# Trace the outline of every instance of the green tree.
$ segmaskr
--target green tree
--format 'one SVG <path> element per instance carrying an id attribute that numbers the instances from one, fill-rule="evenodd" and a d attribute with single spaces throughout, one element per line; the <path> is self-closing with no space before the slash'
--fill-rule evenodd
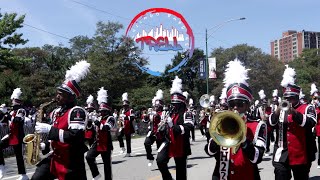
<path id="1" fill-rule="evenodd" d="M 258 91 L 263 89 L 268 97 L 271 97 L 273 89 L 277 89 L 281 91 L 280 83 L 281 83 L 283 71 L 285 67 L 282 63 L 268 55 L 264 53 L 259 49 L 255 47 L 242 44 L 244 45 L 237 45 L 231 48 L 224 49 L 220 48 L 214 49 L 210 56 L 211 57 L 217 57 L 217 79 L 211 80 L 210 78 L 209 84 L 209 88 L 212 94 L 213 94 L 218 98 L 224 85 L 223 83 L 224 73 L 227 63 L 237 58 L 242 62 L 247 69 L 250 69 L 249 74 L 249 78 L 248 82 L 255 98 L 259 100 Z"/>
<path id="2" fill-rule="evenodd" d="M 20 64 L 19 59 L 15 56 L 12 53 L 12 48 L 16 47 L 17 45 L 24 44 L 28 41 L 22 38 L 23 33 L 17 33 L 16 31 L 20 28 L 22 27 L 24 20 L 25 16 L 23 15 L 18 17 L 16 13 L 9 13 L 11 14 L 5 13 L 3 16 L 0 11 L 0 69 L 6 69 L 10 68 L 15 69 L 19 69 L 16 64 Z"/>
<path id="3" fill-rule="evenodd" d="M 320 59 L 319 50 L 317 49 L 305 49 L 301 55 L 297 58 L 291 62 L 289 63 L 289 67 L 291 67 L 295 69 L 296 73 L 296 84 L 300 86 L 301 86 L 303 93 L 307 96 L 305 97 L 310 98 L 310 94 L 311 84 L 315 83 L 317 86 L 319 90 L 320 84 L 320 78 L 319 74 L 320 70 Z"/>

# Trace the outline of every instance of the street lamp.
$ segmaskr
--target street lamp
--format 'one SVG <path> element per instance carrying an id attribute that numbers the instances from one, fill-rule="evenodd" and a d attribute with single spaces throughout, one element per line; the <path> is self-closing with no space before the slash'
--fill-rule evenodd
<path id="1" fill-rule="evenodd" d="M 205 36 L 206 48 L 206 80 L 207 92 L 208 95 L 209 91 L 209 87 L 208 83 L 209 73 L 208 66 L 209 68 L 208 59 L 208 49 L 207 42 L 208 40 L 213 34 L 215 32 L 225 25 L 226 24 L 233 21 L 244 20 L 247 18 L 243 17 L 242 18 L 232 19 L 225 21 L 209 29 L 206 29 L 206 34 L 205 32 L 206 38 Z M 214 30 L 208 37 L 207 31 L 209 30 L 213 30 L 214 28 Z"/>

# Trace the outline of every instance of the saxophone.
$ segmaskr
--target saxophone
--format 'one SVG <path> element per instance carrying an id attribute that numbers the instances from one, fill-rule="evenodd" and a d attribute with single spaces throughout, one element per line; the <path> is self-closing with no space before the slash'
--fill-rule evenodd
<path id="1" fill-rule="evenodd" d="M 23 138 L 23 142 L 26 143 L 26 162 L 30 165 L 36 165 L 40 160 L 40 143 L 41 139 L 40 138 L 40 134 L 39 134 L 35 132 L 34 134 L 28 134 Z M 36 122 L 42 122 L 42 120 L 44 116 L 44 108 L 49 105 L 55 102 L 55 100 L 52 100 L 52 101 L 44 103 L 39 106 L 39 110 L 37 111 Z"/>

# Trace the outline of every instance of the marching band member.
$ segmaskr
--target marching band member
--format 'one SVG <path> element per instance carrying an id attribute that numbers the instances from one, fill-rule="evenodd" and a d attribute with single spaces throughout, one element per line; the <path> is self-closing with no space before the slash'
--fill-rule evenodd
<path id="1" fill-rule="evenodd" d="M 189 100 L 189 106 L 185 114 L 184 120 L 185 118 L 185 123 L 190 123 L 192 125 L 190 130 L 191 136 L 192 141 L 195 142 L 195 115 L 193 110 L 194 110 L 193 104 L 193 100 L 191 97 Z"/>
<path id="2" fill-rule="evenodd" d="M 273 113 L 271 115 L 269 119 L 270 125 L 275 127 L 276 133 L 276 140 L 274 148 L 273 162 L 275 177 L 276 180 L 284 180 L 291 179 L 291 170 L 293 173 L 294 179 L 305 180 L 309 179 L 310 159 L 309 158 L 308 147 L 309 141 L 306 137 L 309 131 L 311 132 L 311 128 L 316 124 L 316 113 L 313 106 L 306 104 L 301 104 L 299 101 L 300 86 L 295 85 L 295 70 L 287 66 L 284 72 L 281 84 L 283 88 L 283 98 L 289 102 L 287 109 L 282 105 Z"/>
<path id="3" fill-rule="evenodd" d="M 312 99 L 311 104 L 315 107 L 317 115 L 317 123 L 315 127 L 315 132 L 317 137 L 318 147 L 320 147 L 320 98 L 319 92 L 315 84 L 314 83 L 311 85 L 311 89 L 310 93 L 312 97 Z M 320 148 L 318 150 L 318 155 L 317 168 L 320 169 Z"/>
<path id="4" fill-rule="evenodd" d="M 208 120 L 209 116 L 205 111 L 205 109 L 202 109 L 199 114 L 199 128 L 203 138 L 207 135 L 205 134 Z"/>
<path id="5" fill-rule="evenodd" d="M 3 155 L 3 149 L 7 148 L 9 144 L 8 143 L 8 135 L 3 136 L 5 137 L 1 137 L 0 144 L 0 179 L 2 179 L 5 174 L 5 163 Z M 0 116 L 1 128 L 8 125 L 11 119 L 11 115 L 8 112 L 8 110 L 5 104 L 2 104 L 0 107 Z"/>
<path id="6" fill-rule="evenodd" d="M 87 153 L 86 158 L 92 174 L 93 180 L 97 180 L 101 177 L 96 162 L 96 157 L 100 154 L 102 158 L 104 166 L 104 176 L 106 180 L 112 180 L 111 156 L 113 149 L 112 140 L 110 130 L 114 127 L 115 123 L 115 119 L 112 115 L 112 109 L 108 103 L 108 98 L 107 91 L 102 86 L 98 92 L 97 101 L 98 99 L 99 108 L 100 120 L 95 120 L 94 124 L 95 124 L 97 135 L 94 143 L 91 147 Z"/>
<path id="7" fill-rule="evenodd" d="M 187 180 L 187 156 L 191 154 L 190 141 L 189 143 L 190 133 L 190 129 L 192 125 L 188 123 L 185 123 L 184 116 L 186 109 L 186 97 L 182 95 L 182 80 L 176 76 L 172 83 L 172 87 L 170 91 L 171 95 L 171 105 L 172 105 L 169 116 L 165 117 L 166 122 L 163 129 L 166 133 L 166 141 L 162 143 L 162 144 L 158 150 L 157 160 L 157 164 L 160 171 L 162 175 L 163 180 L 171 180 L 172 178 L 168 168 L 168 164 L 169 160 L 173 157 L 175 161 L 176 167 L 176 180 Z"/>
<path id="8" fill-rule="evenodd" d="M 299 96 L 299 100 L 301 104 L 307 104 L 308 102 L 305 96 L 305 93 L 304 95 L 302 90 L 301 88 Z"/>
<path id="9" fill-rule="evenodd" d="M 16 155 L 16 160 L 18 168 L 18 174 L 20 174 L 18 180 L 24 180 L 29 179 L 26 173 L 26 172 L 23 155 L 23 137 L 25 136 L 24 131 L 24 122 L 26 114 L 25 110 L 22 106 L 22 102 L 20 98 L 22 92 L 20 88 L 15 88 L 11 96 L 12 103 L 13 109 L 10 113 L 10 115 L 5 113 L 7 113 L 7 110 L 5 106 L 2 109 L 3 115 L 8 121 L 10 117 L 9 126 L 9 134 L 4 136 L 1 140 L 1 144 L 0 163 L 1 163 L 0 168 L 0 176 L 2 175 L 3 176 L 5 172 L 4 171 L 4 166 L 5 164 L 3 156 L 2 149 L 6 149 L 9 145 L 13 147 L 15 155 Z"/>
<path id="10" fill-rule="evenodd" d="M 89 71 L 90 64 L 85 61 L 79 61 L 66 72 L 65 81 L 62 85 L 57 88 L 57 92 L 56 99 L 57 103 L 60 107 L 53 112 L 53 124 L 51 125 L 37 122 L 35 129 L 37 133 L 48 133 L 48 140 L 51 140 L 51 145 L 53 152 L 39 163 L 32 177 L 33 180 L 55 179 L 64 180 L 86 180 L 86 172 L 84 158 L 84 154 L 88 149 L 84 142 L 84 133 L 87 113 L 83 107 L 76 106 L 76 98 L 80 97 L 81 90 L 78 84 L 87 74 Z M 46 149 L 45 144 L 41 142 L 41 149 Z"/>
<path id="11" fill-rule="evenodd" d="M 227 100 L 230 110 L 237 111 L 245 122 L 246 126 L 246 136 L 243 140 L 239 148 L 234 153 L 234 148 L 228 148 L 220 146 L 212 138 L 205 147 L 205 150 L 207 154 L 216 158 L 216 164 L 212 178 L 214 180 L 222 179 L 229 180 L 236 180 L 244 178 L 250 180 L 260 179 L 259 171 L 257 165 L 262 161 L 262 157 L 265 149 L 266 133 L 266 125 L 263 121 L 259 121 L 246 116 L 247 111 L 249 110 L 250 104 L 253 98 L 251 91 L 247 82 L 248 77 L 247 75 L 248 69 L 245 69 L 240 61 L 237 59 L 228 63 L 224 79 L 225 87 L 227 87 Z"/>
<path id="12" fill-rule="evenodd" d="M 209 99 L 211 111 L 213 111 L 214 113 L 215 107 L 215 96 L 213 95 L 211 95 Z"/>
<path id="13" fill-rule="evenodd" d="M 261 120 L 266 121 L 267 119 L 265 112 L 267 104 L 267 101 L 266 96 L 264 92 L 264 90 L 261 90 L 258 92 L 260 99 L 257 110 L 256 115 L 257 113 L 256 118 Z"/>
<path id="14" fill-rule="evenodd" d="M 120 146 L 121 150 L 122 149 L 121 153 L 124 153 L 125 149 L 124 146 L 123 137 L 124 135 L 126 139 L 127 151 L 127 155 L 126 153 L 125 157 L 130 157 L 131 155 L 131 133 L 132 135 L 135 131 L 134 132 L 133 122 L 135 118 L 135 115 L 133 111 L 134 110 L 129 107 L 128 95 L 127 91 L 126 93 L 123 93 L 122 98 L 123 104 L 123 108 L 120 113 L 120 118 L 123 124 L 123 128 L 120 128 L 119 131 L 118 139 Z"/>
<path id="15" fill-rule="evenodd" d="M 93 101 L 94 99 L 92 95 L 89 95 L 86 102 L 87 104 L 86 111 L 87 109 L 88 115 L 88 120 L 86 125 L 85 134 L 85 138 L 89 145 L 89 147 L 91 147 L 95 139 L 95 129 L 93 123 L 94 122 L 96 121 L 97 117 L 95 110 L 94 104 Z"/>
<path id="16" fill-rule="evenodd" d="M 226 90 L 225 86 L 222 90 L 221 94 L 219 98 L 220 99 L 219 104 L 220 104 L 219 107 L 221 107 L 217 110 L 216 111 L 216 112 L 228 110 L 228 104 L 226 98 Z"/>
<path id="17" fill-rule="evenodd" d="M 146 148 L 147 159 L 149 160 L 148 165 L 149 167 L 152 166 L 154 159 L 152 152 L 152 148 L 151 147 L 154 142 L 155 142 L 158 150 L 160 146 L 163 141 L 163 137 L 159 132 L 158 130 L 159 124 L 163 119 L 164 115 L 163 110 L 164 101 L 163 103 L 163 92 L 160 88 L 156 93 L 156 95 L 153 100 L 153 103 L 155 111 L 154 112 L 150 111 L 148 113 L 148 117 L 144 119 L 144 123 L 149 123 L 149 130 L 146 138 L 144 142 L 145 150 Z"/>

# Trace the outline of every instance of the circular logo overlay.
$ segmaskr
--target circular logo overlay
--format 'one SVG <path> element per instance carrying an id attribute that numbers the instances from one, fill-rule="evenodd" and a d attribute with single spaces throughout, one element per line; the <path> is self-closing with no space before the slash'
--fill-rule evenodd
<path id="1" fill-rule="evenodd" d="M 167 71 L 170 72 L 179 71 L 181 67 L 185 65 L 190 58 L 192 57 L 194 49 L 194 36 L 192 30 L 187 22 L 182 15 L 172 10 L 164 8 L 151 8 L 141 12 L 133 18 L 126 31 L 126 36 L 132 38 L 135 42 L 137 46 L 141 48 L 143 54 L 149 56 L 149 61 L 157 61 L 156 66 L 164 63 L 163 55 L 166 55 L 167 61 L 172 59 L 179 51 L 181 54 L 182 61 L 180 61 L 178 65 Z M 152 75 L 156 76 L 160 76 L 163 74 L 158 71 L 152 70 L 148 68 L 142 66 L 136 63 L 137 66 L 143 71 Z"/>

